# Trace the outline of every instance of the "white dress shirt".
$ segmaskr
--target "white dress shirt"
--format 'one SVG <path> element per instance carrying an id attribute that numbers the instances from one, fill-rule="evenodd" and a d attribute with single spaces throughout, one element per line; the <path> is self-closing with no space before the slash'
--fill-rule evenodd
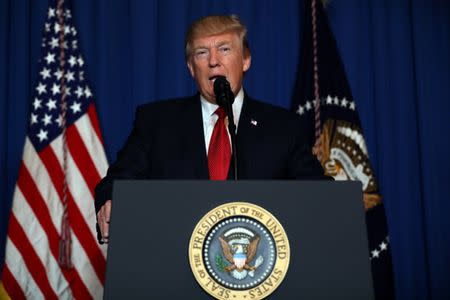
<path id="1" fill-rule="evenodd" d="M 218 116 L 215 112 L 219 106 L 215 104 L 209 102 L 202 96 L 200 96 L 202 109 L 202 113 L 204 134 L 206 150 L 206 153 L 208 153 L 209 145 L 212 134 L 215 124 L 218 120 Z M 241 112 L 244 96 L 243 87 L 241 89 L 235 98 L 232 105 L 234 120 L 236 127 L 236 133 L 239 119 Z M 231 139 L 227 127 L 227 131 L 230 139 L 230 146 L 231 144 Z"/>

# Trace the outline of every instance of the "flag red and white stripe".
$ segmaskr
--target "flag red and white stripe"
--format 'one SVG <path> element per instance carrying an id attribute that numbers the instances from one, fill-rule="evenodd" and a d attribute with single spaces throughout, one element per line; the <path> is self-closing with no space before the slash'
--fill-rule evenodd
<path id="1" fill-rule="evenodd" d="M 42 45 L 44 56 L 39 62 L 40 74 L 31 105 L 30 123 L 25 142 L 24 150 L 14 194 L 9 223 L 4 268 L 2 272 L 2 282 L 11 299 L 98 299 L 102 297 L 105 278 L 106 246 L 100 246 L 96 240 L 94 198 L 94 187 L 105 174 L 108 166 L 104 149 L 92 93 L 85 79 L 84 62 L 78 48 L 77 32 L 71 24 L 71 11 L 66 8 L 58 10 L 55 5 L 49 8 Z M 71 261 L 73 268 L 62 268 L 58 260 L 61 235 L 61 222 L 64 210 L 63 199 L 67 201 L 71 241 Z M 60 100 L 64 92 L 67 111 L 65 122 L 61 120 Z M 58 57 L 60 46 L 64 48 L 67 63 L 61 64 Z M 60 26 L 57 16 L 61 12 L 64 17 L 64 26 Z M 64 44 L 60 43 L 59 34 L 64 34 Z M 66 81 L 63 89 L 60 82 L 62 75 Z M 62 130 L 62 124 L 66 124 L 65 131 Z"/>

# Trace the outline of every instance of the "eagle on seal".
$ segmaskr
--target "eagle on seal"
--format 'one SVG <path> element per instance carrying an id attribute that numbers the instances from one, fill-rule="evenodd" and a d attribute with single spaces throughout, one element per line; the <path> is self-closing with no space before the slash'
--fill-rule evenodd
<path id="1" fill-rule="evenodd" d="M 244 270 L 254 271 L 257 267 L 248 265 L 255 257 L 258 246 L 260 240 L 259 236 L 255 237 L 248 245 L 239 244 L 239 243 L 231 245 L 227 243 L 227 241 L 223 237 L 219 236 L 219 238 L 225 258 L 232 264 L 224 268 L 228 272 L 232 271 L 236 269 L 238 272 L 242 272 Z"/>

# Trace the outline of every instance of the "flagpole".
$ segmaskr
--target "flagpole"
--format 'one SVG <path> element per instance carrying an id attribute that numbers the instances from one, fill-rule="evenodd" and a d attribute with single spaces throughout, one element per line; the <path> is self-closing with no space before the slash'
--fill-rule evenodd
<path id="1" fill-rule="evenodd" d="M 318 57 L 317 34 L 317 27 L 316 4 L 316 0 L 312 0 L 311 3 L 312 25 L 313 52 L 313 67 L 314 89 L 314 94 L 315 102 L 314 100 L 315 112 L 315 146 L 320 141 L 321 129 L 320 104 L 319 80 L 318 61 Z"/>
<path id="2" fill-rule="evenodd" d="M 61 220 L 61 234 L 59 246 L 59 253 L 58 262 L 61 267 L 69 269 L 72 268 L 71 253 L 71 249 L 72 243 L 70 231 L 70 225 L 68 211 L 67 188 L 67 147 L 66 124 L 66 114 L 67 110 L 66 95 L 65 70 L 65 51 L 64 47 L 65 43 L 64 33 L 65 35 L 64 12 L 64 0 L 58 0 L 57 5 L 57 11 L 58 23 L 60 27 L 59 36 L 59 49 L 60 67 L 61 75 L 60 79 L 61 93 L 61 117 L 63 156 L 63 188 L 62 192 L 63 198 L 62 200 L 63 204 L 63 214 Z"/>

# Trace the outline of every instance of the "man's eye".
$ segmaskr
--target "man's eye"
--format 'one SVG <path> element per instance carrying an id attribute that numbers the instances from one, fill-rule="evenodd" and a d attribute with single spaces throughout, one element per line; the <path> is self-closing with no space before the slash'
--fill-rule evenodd
<path id="1" fill-rule="evenodd" d="M 195 51 L 195 57 L 200 58 L 205 57 L 207 55 L 207 51 L 205 50 L 199 50 Z"/>
<path id="2" fill-rule="evenodd" d="M 221 47 L 219 50 L 222 52 L 226 53 L 230 51 L 231 50 L 230 47 Z"/>

